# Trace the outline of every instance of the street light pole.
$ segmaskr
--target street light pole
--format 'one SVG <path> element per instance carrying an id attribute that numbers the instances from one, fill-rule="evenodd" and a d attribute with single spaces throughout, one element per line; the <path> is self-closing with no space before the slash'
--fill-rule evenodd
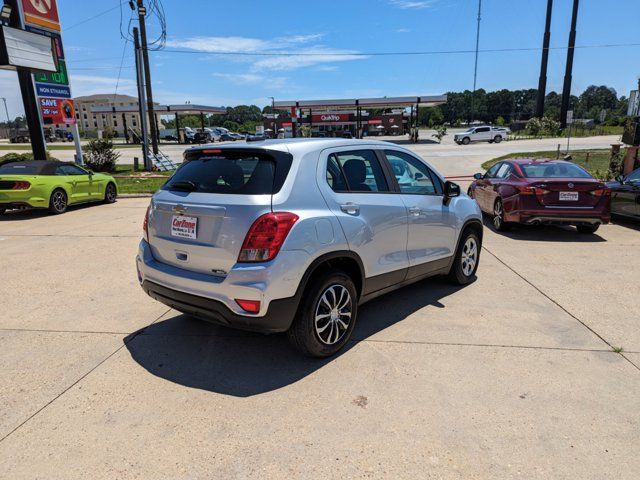
<path id="1" fill-rule="evenodd" d="M 473 122 L 474 113 L 475 107 L 475 97 L 477 82 L 477 74 L 478 64 L 479 48 L 480 34 L 481 18 L 482 0 L 478 0 L 478 4 L 477 27 L 476 38 L 475 59 L 474 70 L 473 91 L 471 101 L 471 117 L 470 121 Z"/>
<path id="2" fill-rule="evenodd" d="M 1 99 L 2 99 L 4 103 L 5 111 L 7 119 L 7 128 L 9 128 L 9 123 L 11 122 L 8 111 L 6 98 L 2 97 Z"/>

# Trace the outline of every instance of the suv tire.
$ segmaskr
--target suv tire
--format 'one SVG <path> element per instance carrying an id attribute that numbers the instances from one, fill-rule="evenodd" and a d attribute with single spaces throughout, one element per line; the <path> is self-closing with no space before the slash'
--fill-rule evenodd
<path id="1" fill-rule="evenodd" d="M 339 351 L 348 341 L 353 331 L 357 317 L 358 297 L 354 283 L 350 277 L 342 272 L 328 272 L 312 280 L 305 293 L 297 315 L 291 327 L 287 333 L 289 340 L 294 347 L 306 355 L 319 358 L 329 357 Z"/>
<path id="2" fill-rule="evenodd" d="M 470 143 L 470 139 L 469 137 L 465 137 L 463 138 L 461 143 L 464 145 L 468 145 Z"/>
<path id="3" fill-rule="evenodd" d="M 502 136 L 498 135 L 496 135 L 493 140 L 496 143 L 500 143 L 502 140 Z"/>
<path id="4" fill-rule="evenodd" d="M 476 271 L 478 267 L 481 247 L 481 243 L 477 234 L 474 230 L 468 228 L 463 232 L 454 258 L 454 262 L 448 275 L 451 282 L 458 285 L 465 285 L 475 280 Z"/>

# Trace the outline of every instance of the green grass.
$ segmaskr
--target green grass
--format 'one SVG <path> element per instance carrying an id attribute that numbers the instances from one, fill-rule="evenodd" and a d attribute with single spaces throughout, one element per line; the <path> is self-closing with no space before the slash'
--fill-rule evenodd
<path id="1" fill-rule="evenodd" d="M 118 186 L 118 192 L 121 194 L 148 194 L 156 192 L 166 181 L 166 178 L 146 178 L 142 177 L 136 178 L 120 178 L 116 177 L 116 182 Z"/>
<path id="2" fill-rule="evenodd" d="M 613 351 L 616 353 L 622 353 L 624 351 L 623 347 L 613 347 Z"/>
<path id="3" fill-rule="evenodd" d="M 595 150 L 576 150 L 570 152 L 574 162 L 589 171 L 592 175 L 596 176 L 597 171 L 600 175 L 608 171 L 611 153 L 609 149 L 599 149 Z M 498 162 L 503 160 L 517 158 L 540 158 L 557 159 L 557 151 L 539 151 L 537 152 L 528 152 L 507 154 L 493 159 L 483 163 L 482 168 L 486 170 Z M 624 150 L 620 153 L 624 157 Z M 563 152 L 561 152 L 560 159 L 563 155 Z M 587 153 L 589 154 L 587 161 Z"/>

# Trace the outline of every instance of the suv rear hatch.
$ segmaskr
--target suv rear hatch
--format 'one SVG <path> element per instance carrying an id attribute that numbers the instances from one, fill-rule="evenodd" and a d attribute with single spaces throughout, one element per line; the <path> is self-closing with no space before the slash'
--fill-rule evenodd
<path id="1" fill-rule="evenodd" d="M 153 198 L 150 209 L 148 228 L 148 239 L 153 256 L 157 261 L 183 269 L 211 275 L 225 275 L 237 261 L 245 237 L 255 219 L 272 210 L 272 195 L 278 192 L 282 186 L 290 168 L 292 159 L 290 154 L 278 151 L 246 148 L 205 148 L 187 151 L 184 163 Z"/>

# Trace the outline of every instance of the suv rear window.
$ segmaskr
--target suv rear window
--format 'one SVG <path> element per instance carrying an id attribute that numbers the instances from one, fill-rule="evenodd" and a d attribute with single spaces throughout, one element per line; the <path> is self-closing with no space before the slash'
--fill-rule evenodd
<path id="1" fill-rule="evenodd" d="M 225 150 L 221 149 L 214 152 L 203 151 L 191 153 L 192 158 L 188 158 L 162 188 L 164 190 L 174 190 L 221 194 L 232 194 L 257 195 L 277 193 L 281 187 L 291 164 L 290 155 L 282 155 L 289 158 L 280 159 L 280 163 L 275 157 L 263 152 Z"/>

